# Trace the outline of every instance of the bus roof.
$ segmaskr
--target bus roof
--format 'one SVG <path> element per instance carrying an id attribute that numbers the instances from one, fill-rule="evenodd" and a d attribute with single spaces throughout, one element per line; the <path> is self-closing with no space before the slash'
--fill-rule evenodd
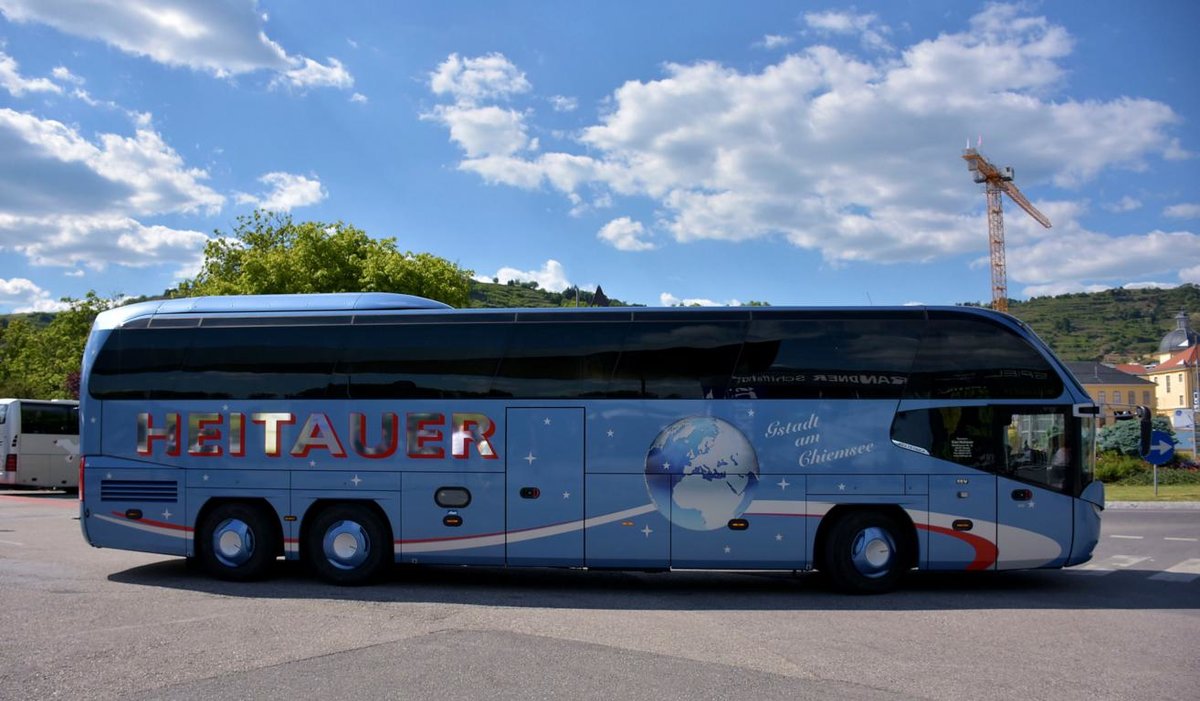
<path id="1" fill-rule="evenodd" d="M 260 312 L 304 312 L 369 310 L 451 309 L 447 304 L 416 296 L 396 293 L 365 292 L 361 293 L 338 293 L 209 296 L 148 301 L 115 308 L 102 313 L 97 317 L 94 329 L 116 328 L 133 319 L 158 315 L 209 314 L 240 314 Z"/>
<path id="2" fill-rule="evenodd" d="M 662 308 L 642 307 L 547 308 L 498 309 L 490 308 L 455 309 L 443 303 L 412 295 L 393 293 L 367 292 L 193 297 L 142 302 L 107 310 L 97 317 L 94 330 L 106 330 L 125 326 L 138 319 L 190 316 L 228 317 L 265 315 L 295 317 L 351 312 L 354 316 L 373 316 L 390 312 L 413 312 L 417 318 L 444 319 L 448 313 L 462 320 L 470 318 L 480 321 L 505 322 L 591 319 L 651 321 L 672 319 L 683 315 L 708 321 L 726 320 L 730 321 L 761 317 L 786 318 L 791 315 L 805 316 L 844 313 L 864 314 L 881 313 L 920 316 L 935 314 L 977 316 L 1004 321 L 1026 333 L 1031 333 L 1027 326 L 1011 316 L 986 309 L 960 306 L 830 307 L 747 307 Z"/>

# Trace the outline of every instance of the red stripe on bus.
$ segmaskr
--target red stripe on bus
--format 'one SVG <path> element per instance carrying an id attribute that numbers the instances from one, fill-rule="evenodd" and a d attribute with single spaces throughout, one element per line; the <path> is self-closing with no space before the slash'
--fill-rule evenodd
<path id="1" fill-rule="evenodd" d="M 957 531 L 944 527 L 920 524 L 915 527 L 939 534 L 952 536 L 968 543 L 975 551 L 975 559 L 965 568 L 969 571 L 984 570 L 989 569 L 996 563 L 998 552 L 996 544 L 978 535 Z"/>

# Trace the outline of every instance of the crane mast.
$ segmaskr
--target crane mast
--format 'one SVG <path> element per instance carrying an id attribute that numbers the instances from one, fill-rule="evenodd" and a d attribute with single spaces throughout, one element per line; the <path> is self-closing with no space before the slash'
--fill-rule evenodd
<path id="1" fill-rule="evenodd" d="M 987 203 L 993 308 L 998 311 L 1008 312 L 1002 193 L 1006 194 L 1027 213 L 1046 228 L 1050 228 L 1051 224 L 1047 217 L 1034 207 L 1013 182 L 1014 175 L 1011 167 L 997 168 L 975 149 L 969 147 L 964 150 L 962 155 L 974 177 L 975 182 L 985 184 Z"/>

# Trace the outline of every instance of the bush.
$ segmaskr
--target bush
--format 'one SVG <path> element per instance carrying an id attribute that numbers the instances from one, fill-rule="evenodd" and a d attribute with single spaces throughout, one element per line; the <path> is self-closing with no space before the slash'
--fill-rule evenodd
<path id="1" fill-rule="evenodd" d="M 1135 418 L 1130 420 L 1118 421 L 1101 429 L 1098 436 L 1098 449 L 1103 452 L 1116 451 L 1135 457 L 1139 455 L 1140 424 Z M 1160 416 L 1154 416 L 1151 421 L 1153 430 L 1164 432 L 1171 438 L 1172 443 L 1177 443 L 1173 429 L 1168 419 Z"/>
<path id="2" fill-rule="evenodd" d="M 1158 485 L 1200 485 L 1200 472 L 1184 468 L 1160 467 L 1158 471 Z M 1153 472 L 1148 469 L 1142 472 L 1131 475 L 1120 482 L 1123 485 L 1145 486 L 1154 484 Z"/>
<path id="3" fill-rule="evenodd" d="M 1113 451 L 1105 451 L 1098 454 L 1096 470 L 1096 478 L 1102 482 L 1111 484 L 1121 482 L 1134 476 L 1149 472 L 1149 465 L 1141 459 Z"/>

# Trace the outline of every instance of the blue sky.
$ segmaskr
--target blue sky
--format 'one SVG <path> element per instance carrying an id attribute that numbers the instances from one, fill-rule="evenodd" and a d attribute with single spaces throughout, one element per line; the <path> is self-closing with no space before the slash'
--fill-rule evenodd
<path id="1" fill-rule="evenodd" d="M 291 213 L 298 220 L 345 221 L 408 249 L 443 256 L 485 278 L 536 280 L 547 289 L 601 284 L 610 296 L 643 304 L 769 302 L 776 305 L 948 304 L 991 299 L 984 197 L 959 156 L 968 140 L 998 165 L 1015 167 L 1018 187 L 1054 224 L 1046 231 L 1009 201 L 1005 203 L 1009 291 L 1016 298 L 1116 287 L 1200 283 L 1200 131 L 1199 3 L 1158 0 L 1031 3 L 855 2 L 365 3 L 144 0 L 0 0 L 0 312 L 56 309 L 62 296 L 157 294 L 196 272 L 206 240 L 258 206 Z"/>

